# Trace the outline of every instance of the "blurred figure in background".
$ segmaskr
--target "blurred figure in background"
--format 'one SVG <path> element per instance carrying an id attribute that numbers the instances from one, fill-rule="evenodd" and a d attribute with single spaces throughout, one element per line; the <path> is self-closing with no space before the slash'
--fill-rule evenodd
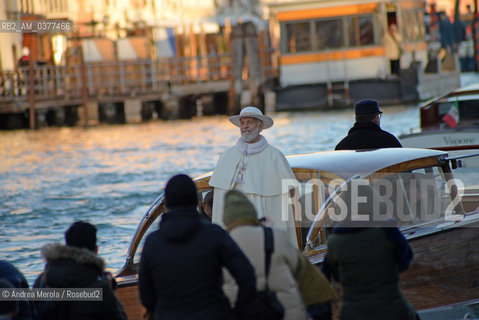
<path id="1" fill-rule="evenodd" d="M 33 305 L 29 300 L 23 300 L 21 301 L 4 301 L 0 302 L 0 319 L 4 319 L 2 313 L 6 318 L 9 313 L 12 319 L 17 319 L 26 320 L 35 319 L 35 314 L 34 310 Z M 0 260 L 0 278 L 3 282 L 9 288 L 29 288 L 28 282 L 24 276 L 14 265 L 9 262 L 5 260 Z M 16 311 L 12 312 L 14 306 Z M 0 288 L 4 288 L 1 284 Z"/>
<path id="2" fill-rule="evenodd" d="M 207 220 L 211 222 L 212 218 L 213 204 L 214 191 L 209 191 L 205 196 L 200 206 L 200 215 Z"/>
<path id="3" fill-rule="evenodd" d="M 385 32 L 383 39 L 386 51 L 386 55 L 388 56 L 390 63 L 390 70 L 391 74 L 400 75 L 400 59 L 403 51 L 402 46 L 402 35 L 398 32 L 396 24 L 390 24 L 387 32 Z"/>

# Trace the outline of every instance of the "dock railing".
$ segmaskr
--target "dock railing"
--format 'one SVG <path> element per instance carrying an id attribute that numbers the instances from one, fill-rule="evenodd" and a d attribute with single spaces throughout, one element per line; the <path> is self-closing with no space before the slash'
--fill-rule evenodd
<path id="1" fill-rule="evenodd" d="M 225 80 L 229 80 L 231 76 L 231 54 L 211 55 L 200 57 L 187 57 L 150 60 L 123 61 L 113 62 L 89 63 L 62 66 L 36 65 L 33 72 L 34 82 L 34 93 L 36 101 L 49 100 L 72 100 L 81 99 L 83 85 L 86 86 L 89 98 L 100 97 L 134 95 L 167 92 L 173 86 Z M 19 68 L 15 71 L 0 71 L 0 103 L 28 100 L 30 71 L 28 66 Z M 82 68 L 85 68 L 85 83 L 82 83 Z"/>

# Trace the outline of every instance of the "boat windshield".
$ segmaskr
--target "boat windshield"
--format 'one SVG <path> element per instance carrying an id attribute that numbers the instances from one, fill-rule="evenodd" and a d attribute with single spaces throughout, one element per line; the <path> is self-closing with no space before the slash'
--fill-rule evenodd
<path id="1" fill-rule="evenodd" d="M 308 255 L 325 248 L 326 240 L 333 227 L 386 227 L 395 226 L 406 229 L 437 224 L 442 222 L 461 219 L 463 211 L 458 196 L 455 181 L 448 181 L 447 176 L 439 166 L 434 166 L 393 173 L 376 173 L 366 178 L 354 177 L 336 189 L 337 193 L 332 193 L 330 198 L 326 200 L 310 230 L 306 239 L 307 245 L 304 252 Z"/>

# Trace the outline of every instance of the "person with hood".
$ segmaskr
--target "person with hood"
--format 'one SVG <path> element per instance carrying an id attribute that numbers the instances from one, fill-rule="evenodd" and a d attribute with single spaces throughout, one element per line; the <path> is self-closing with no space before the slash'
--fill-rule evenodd
<path id="1" fill-rule="evenodd" d="M 122 320 L 127 318 L 122 305 L 115 294 L 113 288 L 114 284 L 110 274 L 105 271 L 105 261 L 97 255 L 98 249 L 96 239 L 97 228 L 88 222 L 78 221 L 71 225 L 65 233 L 66 245 L 55 243 L 45 245 L 40 252 L 46 261 L 45 271 L 36 279 L 34 287 L 41 288 L 102 288 L 102 301 L 42 301 L 37 304 L 39 319 L 47 319 L 51 320 L 60 319 L 78 320 L 97 319 L 118 319 Z"/>
<path id="2" fill-rule="evenodd" d="M 275 292 L 285 311 L 284 320 L 294 320 L 309 319 L 310 314 L 315 319 L 331 319 L 331 310 L 324 304 L 332 301 L 335 297 L 334 292 L 327 280 L 318 269 L 311 265 L 307 260 L 292 244 L 287 233 L 283 230 L 273 228 L 273 244 L 274 250 L 272 254 L 268 280 L 265 275 L 265 259 L 263 226 L 259 222 L 254 206 L 244 194 L 234 189 L 226 193 L 224 203 L 224 213 L 223 220 L 231 236 L 250 260 L 254 267 L 257 279 L 257 291 L 265 290 L 266 280 L 270 290 Z M 236 286 L 229 275 L 225 271 L 225 291 L 233 306 L 235 303 L 235 296 Z"/>
<path id="3" fill-rule="evenodd" d="M 167 211 L 161 217 L 158 230 L 151 233 L 146 239 L 141 256 L 139 274 L 139 289 L 141 302 L 156 320 L 165 319 L 225 320 L 234 315 L 223 291 L 222 266 L 231 273 L 239 287 L 236 310 L 240 314 L 246 311 L 248 306 L 256 297 L 256 280 L 253 267 L 244 254 L 224 229 L 215 224 L 211 224 L 200 216 L 197 211 L 198 201 L 196 185 L 188 175 L 179 174 L 172 177 L 167 183 L 165 189 L 165 200 Z"/>
<path id="4" fill-rule="evenodd" d="M 342 287 L 342 301 L 339 320 L 374 320 L 378 319 L 399 320 L 415 320 L 417 316 L 414 307 L 408 303 L 401 291 L 399 284 L 399 274 L 407 269 L 413 258 L 413 253 L 407 241 L 396 226 L 395 220 L 382 220 L 387 210 L 391 210 L 371 185 L 364 185 L 354 186 L 351 182 L 340 196 L 340 200 L 335 213 L 337 217 L 345 217 L 333 229 L 327 240 L 327 253 L 322 268 L 327 277 L 340 283 Z"/>
<path id="5" fill-rule="evenodd" d="M 344 138 L 336 145 L 335 150 L 346 150 L 369 149 L 402 147 L 402 145 L 394 135 L 380 128 L 380 121 L 382 113 L 379 108 L 378 102 L 375 100 L 366 99 L 358 102 L 355 106 L 355 111 L 356 121 L 353 127 L 349 130 L 348 135 Z"/>

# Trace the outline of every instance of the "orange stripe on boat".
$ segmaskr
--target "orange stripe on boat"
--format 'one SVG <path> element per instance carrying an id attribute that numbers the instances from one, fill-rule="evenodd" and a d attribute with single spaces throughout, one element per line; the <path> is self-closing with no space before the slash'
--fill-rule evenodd
<path id="1" fill-rule="evenodd" d="M 343 51 L 328 52 L 329 54 L 324 52 L 320 53 L 303 53 L 287 55 L 280 57 L 280 62 L 282 65 L 321 62 L 329 60 L 357 59 L 367 57 L 383 56 L 385 53 L 384 47 L 373 47 L 371 48 L 354 49 L 343 52 Z"/>
<path id="2" fill-rule="evenodd" d="M 285 12 L 278 12 L 277 17 L 279 21 L 297 20 L 318 18 L 329 17 L 333 17 L 351 15 L 356 15 L 366 13 L 371 13 L 377 8 L 378 4 L 365 4 L 361 5 L 349 6 L 344 6 L 324 8 L 302 10 L 298 10 Z"/>

